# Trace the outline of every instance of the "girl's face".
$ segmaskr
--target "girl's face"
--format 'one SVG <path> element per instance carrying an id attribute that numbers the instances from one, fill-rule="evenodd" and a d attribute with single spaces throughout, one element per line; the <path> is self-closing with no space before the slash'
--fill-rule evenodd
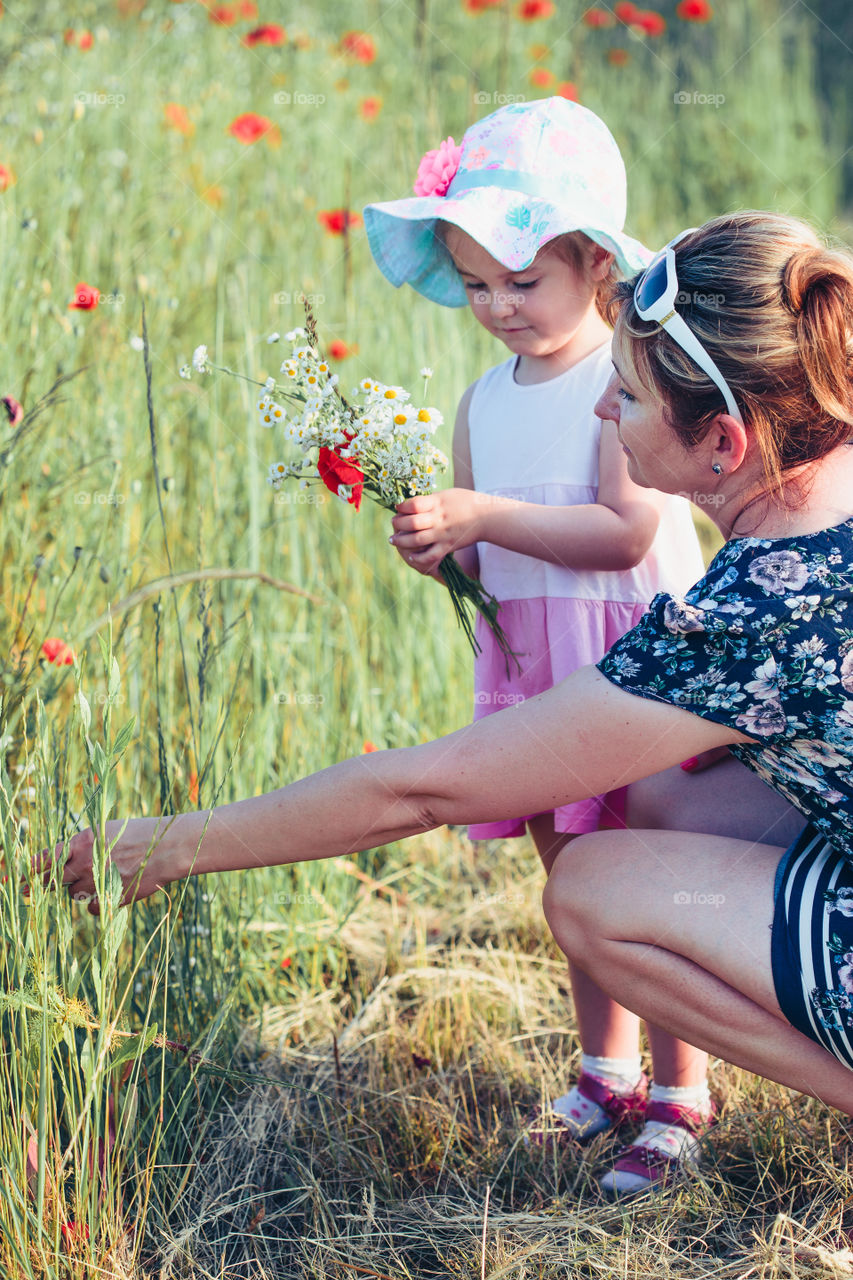
<path id="1" fill-rule="evenodd" d="M 603 250 L 596 254 L 597 246 L 591 245 L 587 270 L 581 273 L 546 246 L 527 269 L 519 272 L 509 271 L 465 232 L 452 226 L 447 229 L 445 242 L 463 281 L 472 311 L 479 322 L 516 354 L 529 357 L 553 356 L 567 348 L 585 320 L 595 313 L 596 280 L 606 275 L 611 259 Z"/>
<path id="2" fill-rule="evenodd" d="M 596 416 L 615 423 L 620 442 L 626 455 L 629 477 L 638 485 L 670 493 L 683 493 L 689 496 L 707 477 L 696 454 L 684 446 L 664 419 L 660 400 L 641 384 L 630 357 L 630 344 L 622 339 L 622 325 L 617 323 L 612 342 L 614 373 L 594 409 Z"/>

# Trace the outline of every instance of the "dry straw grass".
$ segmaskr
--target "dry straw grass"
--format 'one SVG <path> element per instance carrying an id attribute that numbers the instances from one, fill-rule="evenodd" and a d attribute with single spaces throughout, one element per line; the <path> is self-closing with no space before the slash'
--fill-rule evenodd
<path id="1" fill-rule="evenodd" d="M 216 1117 L 181 1206 L 181 1224 L 162 1240 L 161 1277 L 297 1277 L 337 1280 L 347 1277 L 588 1277 L 592 1280 L 638 1277 L 738 1280 L 853 1274 L 845 1233 L 848 1228 L 850 1126 L 818 1104 L 716 1062 L 711 1081 L 724 1112 L 698 1177 L 662 1195 L 623 1205 L 611 1203 L 597 1190 L 596 1175 L 613 1155 L 615 1140 L 602 1136 L 588 1150 L 527 1147 L 523 1119 L 533 1105 L 564 1090 L 578 1053 L 564 963 L 544 936 L 538 900 L 540 875 L 530 849 L 498 843 L 477 864 L 458 836 L 434 835 L 418 843 L 411 875 L 396 876 L 392 896 L 368 883 L 340 935 L 356 982 L 298 993 L 245 1027 L 239 1053 L 266 1081 L 234 1098 Z M 456 867 L 455 885 L 439 879 L 449 863 Z"/>

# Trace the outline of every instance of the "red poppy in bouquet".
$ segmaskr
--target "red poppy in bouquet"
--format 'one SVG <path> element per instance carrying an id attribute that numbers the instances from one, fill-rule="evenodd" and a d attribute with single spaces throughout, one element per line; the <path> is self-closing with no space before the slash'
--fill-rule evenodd
<path id="1" fill-rule="evenodd" d="M 76 286 L 73 299 L 68 305 L 68 309 L 87 310 L 93 310 L 99 305 L 100 293 L 97 288 L 81 281 Z"/>
<path id="2" fill-rule="evenodd" d="M 281 138 L 279 128 L 267 117 L 253 112 L 249 112 L 236 117 L 228 127 L 227 132 L 243 145 L 252 145 L 262 139 L 272 146 L 280 146 Z"/>
<path id="3" fill-rule="evenodd" d="M 708 0 L 681 0 L 676 9 L 676 14 L 681 20 L 697 22 L 705 22 L 712 19 L 714 10 Z"/>
<path id="4" fill-rule="evenodd" d="M 414 405 L 405 388 L 366 377 L 344 397 L 339 388 L 339 377 L 320 353 L 313 314 L 306 303 L 307 329 L 296 329 L 284 336 L 292 345 L 291 354 L 281 364 L 278 377 L 267 377 L 256 405 L 261 427 L 274 431 L 277 439 L 287 446 L 292 460 L 272 463 L 266 479 L 276 491 L 287 481 L 297 480 L 302 489 L 317 481 L 357 511 L 365 495 L 391 512 L 405 499 L 434 491 L 438 475 L 449 465 L 446 456 L 434 446 L 433 435 L 444 419 L 436 407 Z M 451 554 L 439 566 L 459 623 L 476 652 L 477 647 L 471 610 L 479 612 L 491 628 L 508 662 L 514 655 L 497 619 L 499 604 L 475 579 L 468 577 Z M 181 368 L 181 377 L 190 378 L 194 369 L 203 375 L 214 370 L 204 344 L 193 353 L 192 365 Z M 423 368 L 425 389 L 433 371 Z"/>
<path id="5" fill-rule="evenodd" d="M 347 32 L 342 36 L 338 46 L 341 53 L 353 61 L 368 65 L 376 59 L 376 47 L 373 38 L 364 31 L 352 30 Z"/>
<path id="6" fill-rule="evenodd" d="M 286 30 L 278 24 L 266 24 L 257 27 L 243 37 L 243 42 L 248 48 L 258 45 L 279 46 L 285 44 L 287 40 Z"/>
<path id="7" fill-rule="evenodd" d="M 320 211 L 316 218 L 329 234 L 337 236 L 352 228 L 362 225 L 362 219 L 360 215 L 344 208 Z"/>

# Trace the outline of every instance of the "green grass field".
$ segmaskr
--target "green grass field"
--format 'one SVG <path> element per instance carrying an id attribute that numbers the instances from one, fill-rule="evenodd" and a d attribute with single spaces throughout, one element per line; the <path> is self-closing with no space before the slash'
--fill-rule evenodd
<path id="1" fill-rule="evenodd" d="M 611 125 L 628 163 L 630 231 L 656 246 L 682 227 L 739 206 L 789 211 L 844 239 L 840 166 L 846 122 L 817 78 L 812 52 L 818 16 L 802 3 L 719 0 L 707 24 L 678 19 L 674 1 L 656 5 L 669 24 L 656 38 L 618 22 L 598 30 L 581 21 L 586 5 L 559 0 L 552 16 L 525 23 L 507 0 L 476 15 L 455 0 L 270 3 L 250 18 L 236 2 L 215 22 L 201 3 L 19 1 L 0 16 L 0 298 L 4 323 L 0 392 L 22 402 L 24 421 L 0 429 L 3 690 L 0 758 L 2 1099 L 0 1110 L 0 1275 L 11 1279 L 409 1277 L 764 1278 L 840 1274 L 849 1220 L 849 1126 L 820 1105 L 716 1063 L 711 1081 L 724 1113 L 699 1179 L 655 1201 L 614 1208 L 596 1189 L 611 1144 L 561 1155 L 523 1145 L 523 1116 L 540 1099 L 563 1091 L 578 1052 L 564 964 L 541 919 L 539 867 L 532 846 L 497 843 L 476 858 L 462 831 L 449 830 L 350 860 L 192 882 L 124 912 L 106 881 L 99 922 L 61 894 L 18 890 L 30 857 L 66 834 L 114 815 L 171 812 L 262 792 L 365 748 L 415 744 L 467 721 L 472 661 L 443 591 L 407 571 L 387 543 L 388 518 L 367 503 L 360 514 L 316 490 L 271 492 L 264 476 L 278 449 L 257 427 L 251 391 L 239 380 L 177 376 L 195 347 L 261 381 L 278 370 L 282 348 L 265 340 L 302 322 L 301 295 L 312 297 L 324 342 L 358 347 L 339 364 L 344 388 L 367 374 L 417 390 L 421 366 L 436 370 L 429 396 L 449 421 L 464 386 L 503 355 L 471 318 L 390 288 L 372 265 L 362 228 L 330 235 L 317 214 L 407 194 L 422 153 L 513 95 L 534 98 L 568 84 Z M 269 118 L 271 132 L 247 146 L 227 132 L 248 111 Z M 361 62 L 339 43 L 349 29 L 368 33 L 376 56 Z M 77 665 L 54 665 L 40 653 L 49 636 L 72 647 Z M 101 290 L 97 309 L 68 309 L 80 281 Z M 283 43 L 244 43 L 260 22 L 285 28 Z M 151 356 L 151 415 L 141 343 L 143 311 Z"/>

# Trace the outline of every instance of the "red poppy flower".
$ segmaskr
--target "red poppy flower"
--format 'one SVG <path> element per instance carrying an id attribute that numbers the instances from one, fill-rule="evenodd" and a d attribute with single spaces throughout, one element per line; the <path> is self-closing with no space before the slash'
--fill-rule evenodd
<path id="1" fill-rule="evenodd" d="M 518 17 L 523 21 L 534 21 L 551 17 L 556 10 L 552 0 L 522 0 L 517 11 Z"/>
<path id="2" fill-rule="evenodd" d="M 347 228 L 361 225 L 362 220 L 360 215 L 342 208 L 330 210 L 320 211 L 317 216 L 319 221 L 330 234 L 337 235 L 342 235 Z"/>
<path id="3" fill-rule="evenodd" d="M 636 22 L 641 11 L 634 3 L 630 3 L 629 0 L 618 0 L 613 9 L 614 15 L 620 21 L 626 24 L 632 24 Z"/>
<path id="4" fill-rule="evenodd" d="M 463 0 L 463 6 L 469 13 L 480 13 L 499 4 L 502 0 Z"/>
<path id="5" fill-rule="evenodd" d="M 369 96 L 362 99 L 359 104 L 359 114 L 366 120 L 374 120 L 382 109 L 383 101 L 381 97 L 373 96 Z"/>
<path id="6" fill-rule="evenodd" d="M 609 50 L 607 54 L 607 61 L 614 66 L 624 66 L 629 61 L 630 57 L 629 52 L 623 48 L 617 47 Z"/>
<path id="7" fill-rule="evenodd" d="M 277 46 L 286 43 L 287 37 L 285 29 L 278 24 L 266 24 L 258 27 L 249 32 L 243 39 L 243 43 L 249 48 L 259 44 Z"/>
<path id="8" fill-rule="evenodd" d="M 64 43 L 68 45 L 74 44 L 76 39 L 76 33 L 74 30 L 69 28 L 64 30 L 63 37 Z"/>
<path id="9" fill-rule="evenodd" d="M 666 29 L 666 22 L 662 15 L 654 11 L 641 11 L 637 15 L 632 25 L 639 27 L 646 35 L 653 37 L 662 35 Z"/>
<path id="10" fill-rule="evenodd" d="M 50 663 L 57 666 L 68 665 L 73 665 L 75 659 L 73 651 L 65 642 L 55 636 L 45 639 L 41 647 L 41 654 Z"/>
<path id="11" fill-rule="evenodd" d="M 89 1229 L 87 1223 L 80 1223 L 73 1221 L 66 1223 L 61 1223 L 60 1228 L 63 1240 L 67 1248 L 74 1248 L 78 1243 L 81 1244 L 89 1239 Z"/>
<path id="12" fill-rule="evenodd" d="M 252 145 L 260 139 L 265 137 L 276 146 L 280 141 L 280 134 L 276 125 L 267 117 L 252 112 L 242 114 L 234 119 L 228 127 L 228 133 L 244 145 Z"/>
<path id="13" fill-rule="evenodd" d="M 354 353 L 355 348 L 350 346 L 341 339 L 334 339 L 328 345 L 328 353 L 331 359 L 342 360 Z"/>
<path id="14" fill-rule="evenodd" d="M 345 33 L 340 40 L 339 48 L 342 53 L 358 62 L 368 65 L 374 61 L 376 56 L 376 49 L 374 40 L 365 32 L 354 30 Z"/>
<path id="15" fill-rule="evenodd" d="M 365 740 L 362 749 L 363 753 L 372 753 L 378 751 L 379 749 L 373 742 L 369 740 Z"/>
<path id="16" fill-rule="evenodd" d="M 585 25 L 594 28 L 605 28 L 613 25 L 613 20 L 612 16 L 608 11 L 598 8 L 590 8 L 584 14 L 582 20 Z"/>
<path id="17" fill-rule="evenodd" d="M 281 960 L 280 967 L 282 970 L 286 969 L 290 967 L 292 963 L 292 959 L 289 957 L 285 957 Z"/>
<path id="18" fill-rule="evenodd" d="M 0 164 L 0 192 L 4 192 L 17 181 L 14 172 L 10 167 Z"/>
<path id="19" fill-rule="evenodd" d="M 98 289 L 83 282 L 79 282 L 76 287 L 73 301 L 68 304 L 68 309 L 91 310 L 95 309 L 99 303 L 100 294 Z"/>
<path id="20" fill-rule="evenodd" d="M 181 104 L 172 102 L 164 105 L 164 115 L 168 126 L 180 132 L 190 138 L 195 133 L 195 126 L 189 116 L 185 107 Z"/>
<path id="21" fill-rule="evenodd" d="M 529 74 L 529 79 L 532 85 L 539 88 L 548 88 L 552 86 L 556 83 L 556 77 L 553 72 L 546 68 L 542 67 L 532 68 Z"/>
<path id="22" fill-rule="evenodd" d="M 347 502 L 359 510 L 362 498 L 364 479 L 363 472 L 349 459 L 343 458 L 334 451 L 322 446 L 319 451 L 318 462 L 319 475 L 325 486 L 338 497 L 340 486 L 345 486 L 351 490 Z"/>
<path id="23" fill-rule="evenodd" d="M 570 101 L 579 102 L 579 92 L 576 85 L 572 82 L 562 82 L 555 88 L 555 94 Z"/>
<path id="24" fill-rule="evenodd" d="M 254 0 L 242 0 L 239 7 L 241 19 L 255 19 L 258 15 L 258 10 Z"/>
<path id="25" fill-rule="evenodd" d="M 20 403 L 12 396 L 4 396 L 1 402 L 5 409 L 8 416 L 10 429 L 15 427 L 22 421 L 24 414 L 24 410 Z"/>
<path id="26" fill-rule="evenodd" d="M 677 16 L 683 20 L 700 22 L 709 21 L 713 16 L 713 9 L 708 0 L 681 0 L 676 9 Z"/>
<path id="27" fill-rule="evenodd" d="M 230 26 L 234 24 L 238 18 L 237 12 L 234 6 L 230 5 L 218 5 L 208 10 L 208 16 L 211 21 L 219 25 Z"/>
<path id="28" fill-rule="evenodd" d="M 87 30 L 85 30 L 80 33 L 77 41 L 78 47 L 82 50 L 87 50 L 91 48 L 93 44 L 93 36 L 91 32 Z"/>

